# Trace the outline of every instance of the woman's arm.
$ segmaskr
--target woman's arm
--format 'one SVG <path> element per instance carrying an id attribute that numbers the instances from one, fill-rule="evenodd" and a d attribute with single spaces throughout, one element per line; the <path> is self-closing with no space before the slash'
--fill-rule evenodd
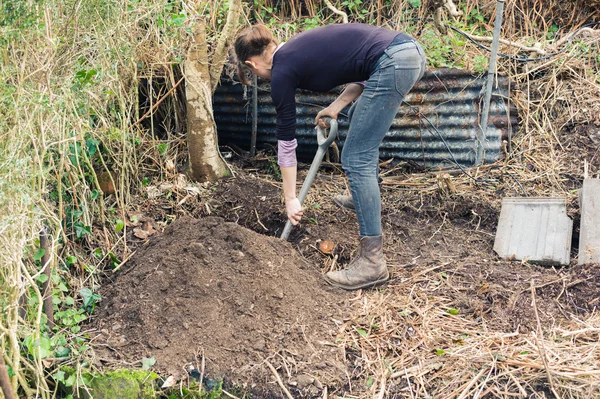
<path id="1" fill-rule="evenodd" d="M 282 166 L 280 167 L 283 183 L 283 189 L 286 208 L 288 218 L 293 225 L 297 225 L 300 221 L 303 214 L 300 202 L 299 201 L 296 196 L 296 182 L 297 166 Z"/>
<path id="2" fill-rule="evenodd" d="M 333 119 L 338 119 L 338 114 L 343 109 L 349 104 L 362 94 L 364 87 L 363 85 L 356 83 L 352 83 L 347 85 L 347 86 L 337 99 L 326 108 L 320 111 L 317 115 L 315 119 L 315 125 L 320 123 L 322 127 L 327 127 L 322 119 L 322 118 L 326 117 L 330 117 Z"/>

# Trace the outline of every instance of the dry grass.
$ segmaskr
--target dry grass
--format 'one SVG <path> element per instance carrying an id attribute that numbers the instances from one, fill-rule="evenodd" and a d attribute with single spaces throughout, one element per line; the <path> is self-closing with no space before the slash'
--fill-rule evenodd
<path id="1" fill-rule="evenodd" d="M 345 348 L 352 353 L 354 371 L 353 380 L 361 383 L 355 390 L 361 393 L 363 384 L 372 384 L 369 395 L 373 397 L 394 397 L 479 398 L 483 397 L 580 398 L 597 397 L 600 392 L 598 359 L 600 355 L 598 336 L 600 329 L 598 316 L 594 314 L 585 320 L 573 318 L 572 322 L 544 327 L 540 322 L 538 330 L 527 333 L 494 329 L 474 319 L 470 315 L 450 314 L 446 311 L 452 303 L 448 297 L 434 295 L 420 283 L 428 279 L 425 273 L 420 272 L 381 292 L 357 295 L 354 318 L 343 326 L 340 333 L 344 338 Z M 531 292 L 531 301 L 535 309 L 535 293 Z"/>

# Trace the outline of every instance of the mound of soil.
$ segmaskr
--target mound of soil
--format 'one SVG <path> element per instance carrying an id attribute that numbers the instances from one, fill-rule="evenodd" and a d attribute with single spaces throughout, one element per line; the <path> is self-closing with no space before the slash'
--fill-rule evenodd
<path id="1" fill-rule="evenodd" d="M 143 357 L 154 357 L 156 371 L 182 378 L 186 366 L 190 364 L 200 370 L 203 356 L 206 363 L 206 375 L 223 378 L 239 386 L 264 390 L 265 382 L 278 391 L 274 376 L 264 359 L 276 366 L 287 365 L 278 372 L 285 382 L 317 393 L 321 384 L 328 385 L 344 375 L 336 358 L 339 351 L 333 343 L 348 295 L 326 285 L 316 267 L 304 260 L 288 243 L 276 238 L 264 236 L 218 217 L 195 219 L 185 217 L 175 221 L 165 229 L 164 233 L 138 249 L 137 254 L 102 292 L 103 301 L 94 322 L 99 335 L 95 339 L 96 353 L 99 359 L 139 362 Z"/>

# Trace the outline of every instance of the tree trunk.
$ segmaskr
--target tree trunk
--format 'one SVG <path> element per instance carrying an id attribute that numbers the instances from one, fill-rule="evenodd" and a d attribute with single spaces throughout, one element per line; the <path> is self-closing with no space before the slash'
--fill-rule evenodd
<path id="1" fill-rule="evenodd" d="M 213 115 L 212 98 L 212 89 L 210 76 L 205 28 L 205 22 L 200 20 L 195 29 L 194 42 L 191 46 L 184 64 L 184 69 L 187 103 L 187 138 L 190 161 L 190 178 L 197 181 L 214 181 L 229 174 L 227 166 L 219 153 L 216 126 Z"/>

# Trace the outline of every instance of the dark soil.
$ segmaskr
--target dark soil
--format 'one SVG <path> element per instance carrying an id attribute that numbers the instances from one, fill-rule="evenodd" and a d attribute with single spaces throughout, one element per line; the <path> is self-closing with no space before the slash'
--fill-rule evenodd
<path id="1" fill-rule="evenodd" d="M 111 284 L 107 284 L 102 293 L 104 300 L 96 318 L 98 357 L 106 359 L 116 359 L 132 362 L 153 356 L 156 360 L 156 370 L 181 378 L 187 364 L 200 370 L 203 356 L 208 375 L 222 378 L 245 389 L 272 380 L 273 376 L 265 364 L 265 359 L 278 364 L 285 358 L 294 365 L 285 381 L 292 382 L 307 372 L 321 384 L 332 384 L 337 377 L 331 371 L 336 369 L 335 350 L 336 321 L 342 317 L 346 295 L 325 285 L 318 270 L 296 253 L 289 243 L 259 234 L 218 217 L 195 219 L 184 217 L 170 224 L 162 234 L 138 249 L 137 255 Z M 320 374 L 319 369 L 329 371 Z"/>
<path id="2" fill-rule="evenodd" d="M 116 360 L 134 362 L 154 355 L 158 372 L 181 376 L 186 364 L 199 365 L 203 355 L 207 373 L 246 387 L 257 396 L 284 396 L 263 359 L 269 359 L 293 393 L 305 396 L 322 395 L 321 386 L 329 386 L 329 392 L 344 393 L 357 367 L 349 352 L 335 344 L 340 321 L 351 320 L 363 302 L 347 300 L 356 296 L 326 286 L 320 276 L 332 267 L 344 267 L 353 255 L 357 244 L 358 227 L 354 213 L 334 207 L 328 197 L 345 191 L 345 182 L 337 167 L 326 166 L 316 180 L 307 199 L 304 222 L 293 230 L 292 244 L 277 239 L 285 222 L 278 184 L 265 177 L 265 163 L 248 170 L 238 170 L 235 177 L 213 185 L 210 195 L 186 201 L 184 212 L 198 219 L 177 216 L 176 206 L 154 201 L 139 205 L 156 223 L 178 217 L 162 234 L 139 247 L 136 255 L 103 291 L 103 301 L 94 325 L 101 334 L 96 340 L 98 356 L 110 365 Z M 600 266 L 551 268 L 499 259 L 492 250 L 502 194 L 480 198 L 467 192 L 451 195 L 441 192 L 404 191 L 383 185 L 382 190 L 386 256 L 392 279 L 384 289 L 393 297 L 416 293 L 445 298 L 446 306 L 460 309 L 461 316 L 486 329 L 525 333 L 538 327 L 532 301 L 532 284 L 543 329 L 596 310 L 599 303 Z M 318 241 L 326 239 L 336 244 L 332 255 L 318 251 Z"/>

